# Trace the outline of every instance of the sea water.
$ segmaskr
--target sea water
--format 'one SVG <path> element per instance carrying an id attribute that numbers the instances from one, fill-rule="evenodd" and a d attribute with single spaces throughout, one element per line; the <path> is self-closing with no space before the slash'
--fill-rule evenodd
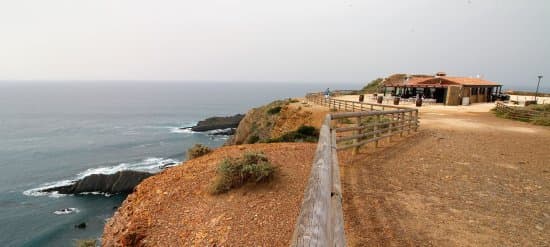
<path id="1" fill-rule="evenodd" d="M 193 125 L 200 120 L 212 116 L 226 116 L 245 112 L 250 108 L 264 104 L 276 99 L 300 96 L 312 91 L 323 91 L 326 87 L 346 89 L 360 88 L 361 84 L 316 83 L 253 83 L 106 81 L 97 82 L 89 81 L 42 81 L 28 82 L 0 82 L 0 246 L 74 246 L 77 239 L 96 239 L 100 237 L 106 220 L 114 214 L 126 195 L 104 195 L 100 194 L 74 195 L 61 195 L 53 193 L 40 193 L 39 188 L 69 183 L 73 180 L 92 174 L 111 173 L 126 169 L 156 172 L 163 164 L 185 160 L 185 151 L 197 142 L 216 148 L 226 142 L 227 136 L 216 136 L 179 129 Z M 73 226 L 84 221 L 87 226 L 84 230 Z M 67 207 L 75 210 L 64 211 Z"/>

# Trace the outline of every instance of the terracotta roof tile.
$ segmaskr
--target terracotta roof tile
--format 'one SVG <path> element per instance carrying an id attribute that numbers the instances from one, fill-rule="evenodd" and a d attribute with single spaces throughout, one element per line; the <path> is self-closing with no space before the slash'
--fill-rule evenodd
<path id="1" fill-rule="evenodd" d="M 433 76 L 411 76 L 407 81 L 405 76 L 401 74 L 397 74 L 389 77 L 384 83 L 384 85 L 389 86 L 406 86 L 404 85 L 412 86 L 416 85 L 420 86 L 441 85 L 456 85 L 479 86 L 500 86 L 500 84 L 478 78 L 462 77 L 457 77 L 441 76 L 437 77 Z"/>

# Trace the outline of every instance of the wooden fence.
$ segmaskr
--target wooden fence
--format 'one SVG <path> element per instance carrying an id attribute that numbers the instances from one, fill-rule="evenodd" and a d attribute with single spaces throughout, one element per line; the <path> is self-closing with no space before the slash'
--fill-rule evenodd
<path id="1" fill-rule="evenodd" d="M 416 110 L 409 107 L 400 106 L 384 104 L 379 104 L 355 101 L 336 99 L 332 97 L 328 99 L 324 98 L 320 93 L 316 93 L 306 95 L 306 100 L 313 103 L 329 107 L 329 109 L 339 111 L 351 112 L 358 111 L 381 111 L 397 109 L 412 110 Z"/>
<path id="2" fill-rule="evenodd" d="M 533 118 L 542 117 L 550 117 L 550 113 L 548 112 L 531 110 L 527 110 L 522 107 L 518 107 L 508 106 L 500 102 L 497 102 L 496 107 L 496 112 L 501 114 L 505 114 L 507 119 L 508 118 L 523 121 L 527 121 L 529 122 L 533 120 Z"/>
<path id="3" fill-rule="evenodd" d="M 347 112 L 327 114 L 322 125 L 313 164 L 294 232 L 291 242 L 291 246 L 346 246 L 342 206 L 342 196 L 337 151 L 342 149 L 353 148 L 355 154 L 360 146 L 373 142 L 378 146 L 378 141 L 384 138 L 390 138 L 395 135 L 401 135 L 405 132 L 416 131 L 418 127 L 418 109 L 377 104 L 364 103 L 333 99 L 327 100 L 318 95 L 310 94 L 306 97 L 308 101 L 322 105 L 332 106 Z M 351 144 L 345 143 L 352 140 Z"/>
<path id="4" fill-rule="evenodd" d="M 319 141 L 317 147 L 312 168 L 304 196 L 301 209 L 291 243 L 291 246 L 346 246 L 343 224 L 342 197 L 338 162 L 334 132 L 330 131 L 331 116 L 328 114 L 325 119 L 320 131 Z"/>

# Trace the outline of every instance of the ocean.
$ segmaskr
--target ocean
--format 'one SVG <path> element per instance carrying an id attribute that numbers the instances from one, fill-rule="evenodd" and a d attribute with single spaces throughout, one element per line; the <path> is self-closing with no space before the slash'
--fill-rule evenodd
<path id="1" fill-rule="evenodd" d="M 106 195 L 96 194 L 63 196 L 56 194 L 39 193 L 38 189 L 67 182 L 93 173 L 111 173 L 126 169 L 156 172 L 162 163 L 185 161 L 186 150 L 197 142 L 213 147 L 221 146 L 228 137 L 181 130 L 178 128 L 191 126 L 200 120 L 213 116 L 227 116 L 245 112 L 251 108 L 278 99 L 303 96 L 307 92 L 323 90 L 327 87 L 343 89 L 359 89 L 362 84 L 344 83 L 262 83 L 118 81 L 66 81 L 62 82 L 48 81 L 26 82 L 0 82 L 0 242 L 2 246 L 74 246 L 77 239 L 96 239 L 100 237 L 106 220 L 112 216 L 126 195 Z M 73 213 L 63 215 L 63 208 L 75 208 Z M 73 226 L 82 222 L 88 224 L 84 230 Z"/>

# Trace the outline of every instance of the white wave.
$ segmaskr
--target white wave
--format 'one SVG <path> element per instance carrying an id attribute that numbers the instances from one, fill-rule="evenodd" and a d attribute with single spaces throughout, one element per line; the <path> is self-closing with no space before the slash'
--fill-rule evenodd
<path id="1" fill-rule="evenodd" d="M 75 180 L 63 180 L 59 181 L 53 182 L 43 184 L 40 186 L 36 188 L 30 189 L 23 192 L 24 195 L 29 196 L 48 196 L 53 198 L 57 198 L 62 197 L 67 195 L 64 194 L 59 194 L 59 193 L 55 191 L 51 192 L 44 192 L 44 190 L 56 187 L 58 187 L 70 185 L 75 183 Z"/>
<path id="2" fill-rule="evenodd" d="M 73 184 L 78 180 L 91 175 L 98 174 L 113 174 L 122 171 L 128 170 L 146 172 L 157 173 L 168 167 L 176 166 L 180 164 L 180 161 L 174 159 L 170 159 L 151 157 L 140 161 L 132 163 L 122 163 L 118 165 L 95 168 L 91 168 L 77 174 L 75 179 L 52 182 L 43 184 L 38 187 L 24 191 L 23 194 L 27 196 L 47 196 L 55 198 L 65 196 L 66 195 L 55 192 L 44 192 L 44 190 L 56 187 L 66 186 Z M 108 197 L 112 195 L 105 193 L 104 195 Z"/>
<path id="3" fill-rule="evenodd" d="M 75 213 L 79 213 L 80 211 L 79 209 L 75 208 L 66 208 L 64 209 L 58 210 L 53 212 L 54 214 L 59 215 L 63 215 Z"/>
<path id="4" fill-rule="evenodd" d="M 170 130 L 171 133 L 185 134 L 189 134 L 198 133 L 196 132 L 191 130 L 191 128 L 174 127 L 170 128 Z"/>
<path id="5" fill-rule="evenodd" d="M 235 128 L 227 128 L 225 129 L 218 129 L 207 131 L 204 133 L 211 134 L 215 134 L 227 132 L 232 130 Z"/>
<path id="6" fill-rule="evenodd" d="M 78 194 L 83 195 L 102 195 L 106 197 L 110 197 L 114 194 L 112 194 L 105 192 L 93 191 L 95 192 L 82 192 Z"/>

